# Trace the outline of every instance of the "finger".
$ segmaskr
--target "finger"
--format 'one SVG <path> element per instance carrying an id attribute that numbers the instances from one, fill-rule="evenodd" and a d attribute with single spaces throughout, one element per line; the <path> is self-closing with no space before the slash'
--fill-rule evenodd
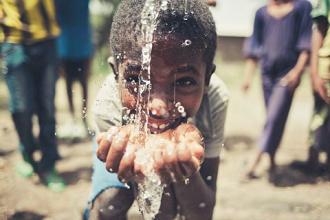
<path id="1" fill-rule="evenodd" d="M 101 161 L 105 162 L 106 159 L 111 145 L 113 140 L 114 135 L 116 135 L 120 128 L 113 126 L 107 132 L 102 135 L 103 137 L 103 138 L 100 142 L 97 151 L 97 156 Z"/>
<path id="2" fill-rule="evenodd" d="M 99 145 L 101 141 L 102 141 L 106 134 L 106 132 L 103 132 L 97 135 L 97 139 L 96 140 Z"/>
<path id="3" fill-rule="evenodd" d="M 118 178 L 121 182 L 126 183 L 128 182 L 133 178 L 134 174 L 134 161 L 136 156 L 135 155 L 136 149 L 135 145 L 130 145 L 126 147 L 126 150 L 121 160 L 119 167 L 118 174 Z"/>
<path id="4" fill-rule="evenodd" d="M 329 96 L 330 98 L 329 94 L 330 90 L 329 92 L 328 90 L 324 84 L 323 83 L 319 93 L 321 98 L 328 104 L 329 104 Z"/>
<path id="5" fill-rule="evenodd" d="M 125 149 L 128 139 L 127 133 L 124 131 L 120 131 L 117 135 L 113 137 L 113 140 L 108 154 L 106 160 L 106 169 L 110 172 L 118 172 L 119 165 L 125 150 Z"/>
<path id="6" fill-rule="evenodd" d="M 191 152 L 185 144 L 181 143 L 182 144 L 178 144 L 178 164 L 182 174 L 184 177 L 188 177 L 192 175 L 198 170 L 199 164 L 200 163 L 194 163 Z"/>
<path id="7" fill-rule="evenodd" d="M 172 143 L 168 143 L 166 147 L 165 156 L 164 158 L 166 171 L 167 171 L 169 176 L 170 176 L 171 182 L 176 182 L 182 180 L 183 180 L 182 172 L 181 171 L 178 165 L 177 154 L 177 150 L 174 148 L 177 146 Z"/>
<path id="8" fill-rule="evenodd" d="M 165 165 L 164 157 L 164 153 L 162 150 L 158 149 L 156 149 L 153 155 L 154 162 L 155 168 L 156 173 L 157 173 L 160 178 L 162 182 L 162 183 L 167 184 L 171 183 L 171 176 L 170 176 L 168 171 Z"/>
<path id="9" fill-rule="evenodd" d="M 192 156 L 199 160 L 200 164 L 202 163 L 205 155 L 205 150 L 203 146 L 195 142 L 188 142 L 187 145 L 190 151 Z"/>
<path id="10" fill-rule="evenodd" d="M 183 142 L 183 141 L 191 139 L 199 143 L 200 141 L 201 143 L 201 135 L 199 131 L 193 124 L 189 123 L 183 123 L 185 124 L 181 124 L 175 131 L 175 141 L 178 142 Z"/>

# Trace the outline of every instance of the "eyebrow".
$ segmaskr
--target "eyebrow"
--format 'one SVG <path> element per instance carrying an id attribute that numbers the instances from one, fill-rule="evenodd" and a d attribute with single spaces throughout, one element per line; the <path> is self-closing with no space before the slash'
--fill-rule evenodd
<path id="1" fill-rule="evenodd" d="M 198 76 L 200 75 L 200 73 L 196 67 L 195 66 L 191 66 L 192 65 L 188 66 L 184 66 L 178 67 L 175 71 L 174 69 L 174 73 L 178 73 L 191 72 Z"/>

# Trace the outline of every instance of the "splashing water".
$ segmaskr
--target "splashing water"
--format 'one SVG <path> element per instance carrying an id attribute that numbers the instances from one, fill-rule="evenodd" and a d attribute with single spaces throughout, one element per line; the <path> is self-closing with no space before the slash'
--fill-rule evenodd
<path id="1" fill-rule="evenodd" d="M 156 173 L 150 164 L 153 164 L 152 152 L 153 153 L 155 149 L 151 149 L 156 145 L 152 144 L 153 140 L 151 140 L 151 144 L 148 144 L 148 148 L 145 147 L 146 143 L 150 137 L 148 129 L 148 121 L 149 113 L 148 109 L 143 108 L 143 106 L 149 106 L 151 85 L 150 78 L 150 68 L 152 45 L 153 34 L 157 24 L 157 18 L 160 10 L 167 10 L 167 0 L 146 0 L 141 16 L 142 32 L 143 43 L 142 48 L 142 68 L 139 77 L 139 84 L 137 106 L 137 114 L 135 118 L 134 127 L 135 131 L 142 134 L 138 139 L 138 145 L 139 149 L 136 153 L 136 161 L 143 166 L 146 171 L 144 179 L 138 183 L 138 187 L 139 191 L 137 200 L 140 212 L 145 220 L 150 220 L 154 219 L 159 210 L 164 186 L 161 183 L 160 178 Z M 145 117 L 145 122 L 142 124 L 140 120 Z"/>

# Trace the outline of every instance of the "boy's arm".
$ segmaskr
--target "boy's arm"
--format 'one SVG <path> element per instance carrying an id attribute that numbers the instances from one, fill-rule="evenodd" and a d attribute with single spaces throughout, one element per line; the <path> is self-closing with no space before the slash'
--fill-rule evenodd
<path id="1" fill-rule="evenodd" d="M 243 79 L 242 88 L 245 93 L 249 88 L 254 74 L 256 67 L 257 63 L 257 59 L 253 58 L 247 58 L 245 66 L 245 69 Z"/>
<path id="2" fill-rule="evenodd" d="M 328 23 L 325 17 L 319 17 L 315 19 L 317 24 L 317 28 L 314 29 L 312 34 L 312 38 L 310 66 L 310 76 L 312 84 L 312 86 L 314 94 L 318 95 L 327 103 L 329 103 L 329 100 L 326 86 L 323 80 L 319 77 L 318 72 L 318 67 L 319 57 L 318 52 L 321 47 L 322 47 L 323 41 L 328 29 Z"/>
<path id="3" fill-rule="evenodd" d="M 301 76 L 308 60 L 309 54 L 309 52 L 305 51 L 301 51 L 297 62 L 296 64 L 289 72 L 281 81 L 281 82 L 283 85 L 287 85 L 290 91 L 293 92 L 298 86 L 300 82 Z"/>
<path id="4" fill-rule="evenodd" d="M 206 158 L 201 167 L 200 171 L 195 174 L 189 178 L 189 183 L 187 184 L 184 182 L 178 182 L 173 184 L 176 199 L 177 199 L 180 205 L 181 214 L 185 216 L 188 220 L 212 220 L 213 211 L 216 201 L 216 184 L 218 171 L 219 161 L 219 157 L 216 158 Z"/>

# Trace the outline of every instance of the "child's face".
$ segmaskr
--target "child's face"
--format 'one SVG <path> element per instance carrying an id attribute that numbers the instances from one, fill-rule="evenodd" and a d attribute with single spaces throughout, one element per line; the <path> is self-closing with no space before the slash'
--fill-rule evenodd
<path id="1" fill-rule="evenodd" d="M 200 106 L 203 96 L 206 91 L 208 81 L 211 74 L 206 74 L 206 64 L 203 58 L 204 50 L 192 50 L 193 45 L 183 46 L 185 39 L 176 37 L 172 34 L 167 37 L 153 43 L 150 71 L 150 75 L 151 87 L 149 105 L 144 105 L 143 108 L 149 111 L 148 127 L 152 133 L 162 133 L 168 129 L 176 127 L 183 122 L 186 122 L 188 117 L 193 117 L 197 112 Z M 136 114 L 135 110 L 138 96 L 138 88 L 139 76 L 141 68 L 141 57 L 133 57 L 126 53 L 127 58 L 118 67 L 119 74 L 118 79 L 119 89 L 123 106 L 129 109 L 131 114 Z M 143 72 L 143 78 L 147 79 L 147 73 Z M 143 97 L 146 101 L 148 92 Z M 144 123 L 144 117 L 141 122 Z"/>

